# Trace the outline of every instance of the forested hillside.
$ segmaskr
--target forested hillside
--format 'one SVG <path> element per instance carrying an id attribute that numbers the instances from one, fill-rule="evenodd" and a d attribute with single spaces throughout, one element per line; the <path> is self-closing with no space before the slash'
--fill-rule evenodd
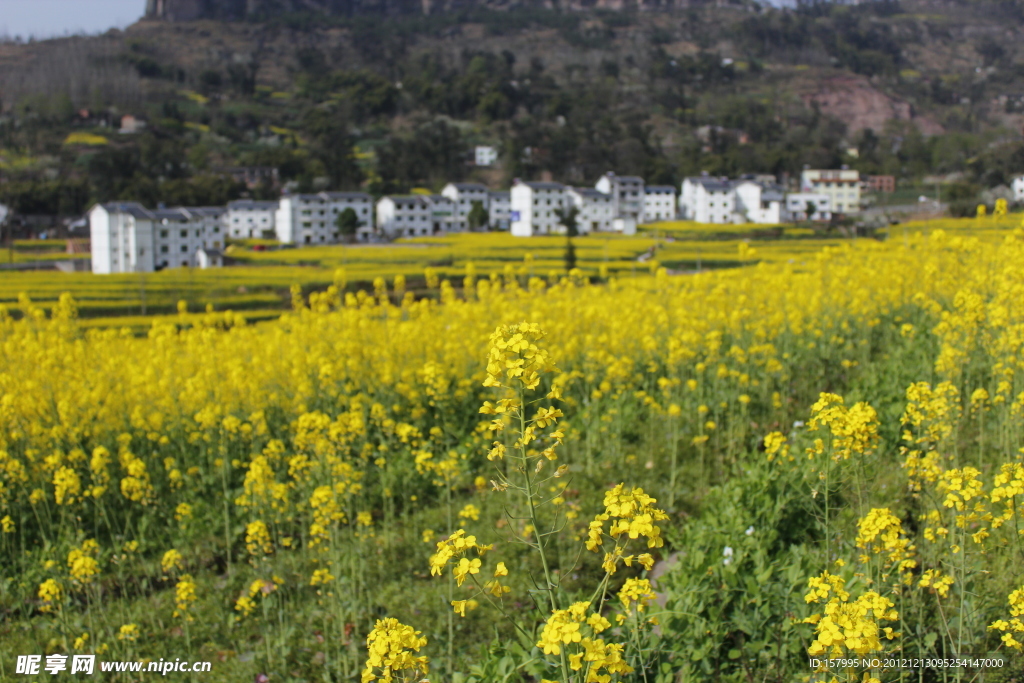
<path id="1" fill-rule="evenodd" d="M 473 177 L 499 187 L 514 177 L 553 177 L 566 182 L 589 183 L 606 170 L 643 175 L 649 182 L 675 183 L 688 174 L 797 173 L 805 164 L 830 168 L 844 163 L 868 173 L 891 173 L 903 179 L 960 172 L 962 191 L 1003 183 L 1024 165 L 1020 144 L 1024 83 L 1019 47 L 1024 3 L 909 2 L 822 4 L 791 10 L 766 9 L 746 2 L 649 11 L 466 8 L 427 15 L 382 16 L 284 12 L 241 21 L 145 21 L 101 36 L 0 44 L 0 198 L 22 213 L 78 213 L 92 201 L 119 198 L 194 204 L 220 203 L 248 190 L 224 174 L 229 166 L 272 166 L 297 189 L 362 187 L 379 194 Z M 469 162 L 475 144 L 494 144 L 501 152 L 499 167 L 479 170 Z M 118 133 L 125 113 L 147 122 L 138 133 Z M 248 191 L 253 196 L 274 195 L 279 189 L 269 185 Z"/>

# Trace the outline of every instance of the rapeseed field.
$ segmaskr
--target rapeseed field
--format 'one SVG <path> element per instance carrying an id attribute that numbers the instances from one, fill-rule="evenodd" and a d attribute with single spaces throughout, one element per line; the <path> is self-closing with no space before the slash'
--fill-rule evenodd
<path id="1" fill-rule="evenodd" d="M 982 239 L 931 227 L 882 241 L 858 240 L 797 257 L 758 258 L 759 244 L 732 245 L 742 267 L 671 276 L 655 256 L 650 275 L 607 276 L 596 285 L 582 272 L 529 273 L 529 263 L 487 273 L 422 273 L 427 289 L 415 296 L 401 273 L 355 291 L 341 272 L 325 291 L 292 290 L 291 309 L 277 320 L 251 326 L 232 312 L 181 313 L 181 321 L 157 321 L 142 338 L 126 330 L 84 328 L 69 294 L 44 311 L 27 297 L 0 313 L 0 588 L 0 679 L 15 679 L 13 656 L 93 654 L 102 659 L 146 662 L 172 658 L 212 663 L 210 672 L 174 675 L 194 680 L 529 681 L 585 682 L 978 680 L 976 664 L 940 670 L 924 662 L 993 654 L 987 680 L 1008 680 L 1021 671 L 1024 450 L 1024 231 L 1006 229 Z M 110 680 L 141 680 L 145 674 L 105 673 Z M 899 669 L 882 663 L 900 658 L 920 663 Z"/>

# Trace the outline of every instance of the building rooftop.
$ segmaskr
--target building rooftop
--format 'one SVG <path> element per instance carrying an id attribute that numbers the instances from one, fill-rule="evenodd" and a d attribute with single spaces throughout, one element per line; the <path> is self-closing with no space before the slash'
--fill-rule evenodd
<path id="1" fill-rule="evenodd" d="M 155 215 L 137 202 L 112 202 L 101 205 L 110 213 L 124 213 L 138 218 L 151 219 L 155 219 Z"/>
<path id="2" fill-rule="evenodd" d="M 401 201 L 406 201 L 424 204 L 428 202 L 429 198 L 422 195 L 411 194 L 407 195 L 389 195 L 382 197 L 378 202 L 388 199 L 396 202 Z"/>
<path id="3" fill-rule="evenodd" d="M 604 199 L 611 200 L 611 196 L 593 188 L 581 187 L 574 187 L 570 190 L 583 197 L 590 199 Z"/>
<path id="4" fill-rule="evenodd" d="M 318 194 L 324 198 L 334 200 L 355 199 L 369 201 L 373 198 L 368 193 L 360 192 L 322 192 Z"/>
<path id="5" fill-rule="evenodd" d="M 274 201 L 261 201 L 245 199 L 231 201 L 227 205 L 228 210 L 272 210 L 278 208 L 280 202 Z"/>
<path id="6" fill-rule="evenodd" d="M 709 176 L 699 176 L 686 179 L 692 182 L 704 186 L 706 190 L 713 191 L 720 191 L 732 189 L 734 182 L 727 179 L 721 179 Z"/>
<path id="7" fill-rule="evenodd" d="M 543 181 L 521 181 L 523 184 L 528 186 L 535 190 L 561 190 L 565 189 L 565 186 L 559 183 Z"/>
<path id="8" fill-rule="evenodd" d="M 645 193 L 651 193 L 666 194 L 670 193 L 674 194 L 676 191 L 676 187 L 669 185 L 649 185 L 644 187 Z"/>
<path id="9" fill-rule="evenodd" d="M 488 191 L 488 188 L 484 185 L 480 183 L 449 183 L 449 185 L 453 186 L 459 191 Z"/>

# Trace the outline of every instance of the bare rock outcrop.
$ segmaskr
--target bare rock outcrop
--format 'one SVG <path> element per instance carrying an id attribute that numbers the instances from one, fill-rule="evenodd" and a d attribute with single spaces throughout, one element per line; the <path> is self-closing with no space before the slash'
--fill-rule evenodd
<path id="1" fill-rule="evenodd" d="M 852 75 L 842 75 L 824 79 L 816 82 L 816 89 L 801 95 L 806 106 L 816 106 L 821 112 L 844 122 L 850 134 L 868 128 L 880 133 L 888 120 L 912 121 L 923 134 L 932 135 L 944 132 L 942 126 L 931 118 L 915 116 L 911 106 L 906 102 L 886 94 L 875 88 L 866 78 Z"/>

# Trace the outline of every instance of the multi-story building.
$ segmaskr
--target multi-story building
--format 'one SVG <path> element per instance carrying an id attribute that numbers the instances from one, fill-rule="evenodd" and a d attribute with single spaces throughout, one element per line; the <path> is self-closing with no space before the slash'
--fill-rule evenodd
<path id="1" fill-rule="evenodd" d="M 226 223 L 227 235 L 232 238 L 240 239 L 249 238 L 272 238 L 276 236 L 276 213 L 279 207 L 279 201 L 257 201 L 244 199 L 229 202 L 227 206 Z"/>
<path id="2" fill-rule="evenodd" d="M 164 268 L 200 266 L 207 267 L 222 265 L 220 253 L 223 242 L 222 209 L 201 207 L 148 210 L 136 202 L 117 202 L 96 205 L 89 212 L 90 233 L 93 272 L 98 274 L 136 272 L 150 272 Z"/>
<path id="3" fill-rule="evenodd" d="M 791 220 L 827 221 L 831 219 L 831 199 L 829 195 L 822 193 L 803 193 L 791 193 L 786 196 L 786 210 Z"/>
<path id="4" fill-rule="evenodd" d="M 475 147 L 475 165 L 483 167 L 488 167 L 493 165 L 497 162 L 498 155 L 496 147 L 490 146 L 479 145 Z"/>
<path id="5" fill-rule="evenodd" d="M 511 233 L 516 236 L 525 236 L 555 234 L 565 231 L 558 213 L 567 208 L 568 202 L 565 185 L 551 182 L 526 182 L 516 179 L 510 191 L 511 207 Z"/>
<path id="6" fill-rule="evenodd" d="M 806 169 L 801 173 L 801 193 L 809 193 L 824 194 L 829 196 L 832 213 L 841 214 L 851 214 L 860 212 L 861 189 L 860 184 L 860 176 L 857 171 L 848 169 L 834 170 Z"/>
<path id="7" fill-rule="evenodd" d="M 337 218 L 347 208 L 353 208 L 360 223 L 356 237 L 362 241 L 367 241 L 373 233 L 371 209 L 373 200 L 370 195 L 360 192 L 323 192 L 315 194 L 284 195 L 275 214 L 275 228 L 278 240 L 283 243 L 301 245 L 335 243 L 342 239 L 337 224 Z"/>
<path id="8" fill-rule="evenodd" d="M 734 183 L 733 188 L 735 197 L 734 212 L 734 221 L 739 222 L 747 222 L 763 224 L 777 224 L 789 219 L 786 210 L 784 189 L 779 186 L 754 180 L 741 180 Z"/>
<path id="9" fill-rule="evenodd" d="M 446 196 L 437 194 L 426 196 L 430 203 L 430 210 L 432 230 L 434 233 L 449 232 L 454 230 L 453 225 L 456 221 L 456 213 L 455 202 Z"/>
<path id="10" fill-rule="evenodd" d="M 478 183 L 448 183 L 442 190 L 442 195 L 453 201 L 454 214 L 449 225 L 449 231 L 465 231 L 469 229 L 468 216 L 473 207 L 474 203 L 479 202 L 484 209 L 488 210 L 489 192 L 485 185 Z"/>
<path id="11" fill-rule="evenodd" d="M 376 223 L 378 232 L 391 238 L 396 237 L 426 236 L 434 232 L 434 218 L 432 214 L 433 202 L 427 197 L 420 195 L 408 195 L 406 196 L 387 196 L 378 200 L 376 207 Z M 441 233 L 441 228 L 436 231 Z"/>
<path id="12" fill-rule="evenodd" d="M 1024 176 L 1017 176 L 1012 179 L 1011 186 L 1014 202 L 1024 202 Z"/>
<path id="13" fill-rule="evenodd" d="M 645 196 L 643 179 L 635 176 L 619 176 L 612 172 L 608 172 L 598 180 L 595 186 L 597 190 L 612 197 L 614 211 L 617 217 L 628 217 L 637 220 L 642 220 Z"/>
<path id="14" fill-rule="evenodd" d="M 511 197 L 509 191 L 491 191 L 489 194 L 489 206 L 488 210 L 490 227 L 495 230 L 508 231 L 510 226 Z"/>
<path id="15" fill-rule="evenodd" d="M 895 192 L 895 177 L 891 175 L 872 175 L 866 177 L 866 187 L 870 190 L 879 193 L 891 193 Z"/>
<path id="16" fill-rule="evenodd" d="M 677 213 L 677 194 L 674 186 L 644 186 L 643 212 L 639 220 L 646 222 L 671 220 L 675 218 Z"/>
<path id="17" fill-rule="evenodd" d="M 682 184 L 679 202 L 680 214 L 683 219 L 704 223 L 732 223 L 736 202 L 734 184 L 726 179 L 702 175 L 702 176 L 686 178 Z"/>
<path id="18" fill-rule="evenodd" d="M 601 231 L 611 231 L 613 227 L 613 221 L 616 217 L 614 210 L 614 203 L 611 196 L 592 188 L 584 188 L 570 187 L 565 190 L 570 206 L 574 206 L 579 210 L 576 218 L 578 231 L 582 233 Z"/>

